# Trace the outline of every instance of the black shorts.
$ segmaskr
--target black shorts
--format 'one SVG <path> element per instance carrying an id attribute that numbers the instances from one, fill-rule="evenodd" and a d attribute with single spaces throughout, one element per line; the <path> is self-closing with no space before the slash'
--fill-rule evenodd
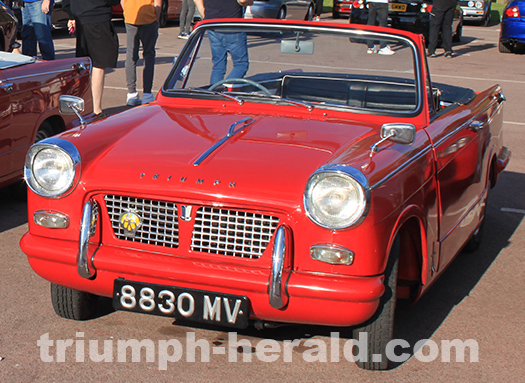
<path id="1" fill-rule="evenodd" d="M 93 67 L 100 68 L 114 68 L 117 66 L 119 47 L 118 37 L 114 27 L 111 21 L 92 24 L 83 25 L 77 22 L 77 33 L 76 56 L 81 57 L 87 56 L 91 58 Z"/>

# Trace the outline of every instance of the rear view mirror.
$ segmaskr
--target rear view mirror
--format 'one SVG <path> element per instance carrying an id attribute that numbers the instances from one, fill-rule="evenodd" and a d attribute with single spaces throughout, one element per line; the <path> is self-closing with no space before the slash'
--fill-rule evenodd
<path id="1" fill-rule="evenodd" d="M 298 39 L 294 41 L 286 40 L 281 40 L 281 53 L 294 54 L 305 54 L 312 55 L 314 48 L 313 42 L 309 41 L 299 41 Z"/>

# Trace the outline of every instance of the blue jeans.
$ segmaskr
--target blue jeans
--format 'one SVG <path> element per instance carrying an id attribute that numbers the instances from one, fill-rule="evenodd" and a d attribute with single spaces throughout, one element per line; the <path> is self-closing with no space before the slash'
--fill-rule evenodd
<path id="1" fill-rule="evenodd" d="M 22 8 L 22 19 L 23 23 L 21 32 L 22 42 L 22 54 L 34 57 L 37 57 L 37 41 L 43 60 L 55 60 L 55 53 L 53 41 L 51 33 L 51 9 L 46 15 L 42 11 L 42 0 L 39 0 L 34 2 L 25 2 Z"/>
<path id="2" fill-rule="evenodd" d="M 208 33 L 212 56 L 213 67 L 210 82 L 213 84 L 224 79 L 226 73 L 228 52 L 230 54 L 233 62 L 233 68 L 227 78 L 243 78 L 247 72 L 249 67 L 247 40 L 245 32 L 236 32 L 226 33 L 210 31 Z"/>

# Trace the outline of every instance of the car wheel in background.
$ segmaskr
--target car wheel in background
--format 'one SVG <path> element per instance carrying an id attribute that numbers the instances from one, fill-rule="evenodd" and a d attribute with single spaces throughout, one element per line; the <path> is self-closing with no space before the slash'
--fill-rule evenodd
<path id="1" fill-rule="evenodd" d="M 279 10 L 277 17 L 277 19 L 281 19 L 282 20 L 286 19 L 286 9 L 283 7 L 282 6 Z"/>
<path id="2" fill-rule="evenodd" d="M 44 121 L 40 127 L 39 128 L 36 134 L 34 143 L 36 143 L 46 138 L 50 137 L 54 134 L 53 129 L 48 121 Z"/>
<path id="3" fill-rule="evenodd" d="M 462 32 L 463 22 L 461 21 L 457 27 L 456 32 L 453 36 L 453 42 L 461 42 Z"/>
<path id="4" fill-rule="evenodd" d="M 162 2 L 161 11 L 159 19 L 159 27 L 163 28 L 166 27 L 168 19 L 168 4 L 167 0 L 163 0 Z"/>
<path id="5" fill-rule="evenodd" d="M 305 18 L 305 20 L 309 20 L 309 21 L 313 20 L 314 14 L 314 7 L 311 3 L 310 6 L 308 8 Z"/>
<path id="6" fill-rule="evenodd" d="M 511 45 L 507 43 L 504 43 L 500 41 L 499 42 L 498 48 L 500 53 L 512 53 L 513 51 L 513 49 Z"/>

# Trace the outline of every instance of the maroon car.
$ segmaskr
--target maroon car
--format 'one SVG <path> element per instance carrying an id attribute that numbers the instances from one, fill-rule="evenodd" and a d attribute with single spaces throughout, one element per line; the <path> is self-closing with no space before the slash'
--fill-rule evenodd
<path id="1" fill-rule="evenodd" d="M 77 125 L 76 115 L 64 116 L 59 113 L 59 96 L 64 95 L 71 95 L 83 97 L 85 102 L 83 115 L 89 114 L 92 110 L 90 79 L 90 73 L 91 63 L 89 58 L 77 58 L 49 61 L 42 61 L 23 55 L 5 52 L 0 52 L 0 188 L 15 183 L 23 178 L 23 171 L 25 155 L 28 149 L 33 143 L 61 132 L 68 128 Z"/>

